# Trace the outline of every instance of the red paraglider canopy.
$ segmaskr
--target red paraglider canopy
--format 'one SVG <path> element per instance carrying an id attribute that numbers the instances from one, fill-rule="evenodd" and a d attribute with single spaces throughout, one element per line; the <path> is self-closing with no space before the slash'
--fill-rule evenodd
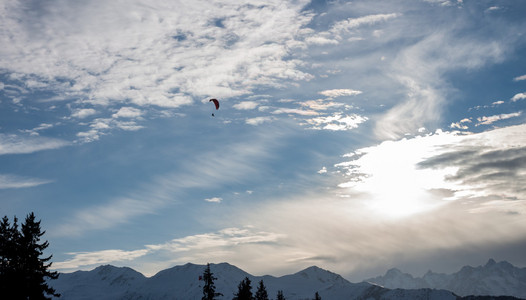
<path id="1" fill-rule="evenodd" d="M 219 108 L 219 101 L 216 99 L 210 99 L 209 102 L 213 102 L 217 111 Z"/>

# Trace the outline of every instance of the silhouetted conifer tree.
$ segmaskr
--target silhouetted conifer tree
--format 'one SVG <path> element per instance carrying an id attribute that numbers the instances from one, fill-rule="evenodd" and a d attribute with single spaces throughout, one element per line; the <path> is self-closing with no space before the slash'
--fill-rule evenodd
<path id="1" fill-rule="evenodd" d="M 19 231 L 16 217 L 14 218 L 13 225 L 9 225 L 9 220 L 6 215 L 0 224 L 0 295 L 9 299 L 51 299 L 47 295 L 59 297 L 60 295 L 46 283 L 46 278 L 55 279 L 59 277 L 57 272 L 51 272 L 48 270 L 51 266 L 50 260 L 52 256 L 41 258 L 43 252 L 50 244 L 46 241 L 41 243 L 40 238 L 44 235 L 45 231 L 41 231 L 40 222 L 35 220 L 35 216 L 32 212 L 26 218 Z"/>
<path id="2" fill-rule="evenodd" d="M 203 295 L 202 300 L 214 300 L 216 296 L 217 297 L 220 296 L 224 296 L 220 293 L 215 292 L 215 287 L 214 282 L 217 278 L 213 276 L 213 274 L 210 269 L 210 264 L 208 263 L 206 268 L 203 274 L 202 279 L 204 282 L 203 291 Z"/>
<path id="3" fill-rule="evenodd" d="M 283 294 L 283 291 L 279 290 L 277 293 L 277 300 L 286 300 Z"/>
<path id="4" fill-rule="evenodd" d="M 238 286 L 238 291 L 235 295 L 233 299 L 234 300 L 253 300 L 251 289 L 251 283 L 250 279 L 247 277 L 243 280 L 242 280 Z"/>
<path id="5" fill-rule="evenodd" d="M 258 288 L 255 295 L 255 299 L 258 300 L 269 300 L 265 285 L 264 284 L 262 279 L 259 283 Z"/>
<path id="6" fill-rule="evenodd" d="M 316 292 L 315 295 L 315 299 L 313 300 L 321 300 L 321 298 L 318 292 Z"/>

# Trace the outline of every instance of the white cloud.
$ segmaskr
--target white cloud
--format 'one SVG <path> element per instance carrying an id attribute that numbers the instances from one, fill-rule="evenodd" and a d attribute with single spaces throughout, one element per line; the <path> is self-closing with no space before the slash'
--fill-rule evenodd
<path id="1" fill-rule="evenodd" d="M 66 254 L 74 257 L 65 261 L 53 262 L 53 269 L 62 270 L 83 268 L 118 262 L 134 260 L 148 254 L 149 250 L 145 249 L 129 251 L 115 249 L 105 250 L 90 252 L 73 252 Z"/>
<path id="2" fill-rule="evenodd" d="M 256 117 L 254 118 L 249 118 L 245 120 L 246 124 L 253 125 L 255 126 L 260 125 L 264 123 L 271 122 L 275 119 L 271 117 Z"/>
<path id="3" fill-rule="evenodd" d="M 318 93 L 327 97 L 332 98 L 344 96 L 352 96 L 361 94 L 362 92 L 357 90 L 347 89 L 333 89 L 329 90 L 325 90 Z"/>
<path id="4" fill-rule="evenodd" d="M 320 110 L 324 111 L 332 108 L 336 108 L 340 107 L 345 106 L 345 104 L 336 102 L 320 100 L 309 100 L 300 103 L 301 105 L 310 109 L 318 111 Z"/>
<path id="5" fill-rule="evenodd" d="M 220 197 L 211 197 L 213 198 L 209 198 L 203 199 L 207 202 L 216 203 L 221 203 L 223 199 Z"/>
<path id="6" fill-rule="evenodd" d="M 250 227 L 240 228 L 226 228 L 214 233 L 199 234 L 178 239 L 175 239 L 164 244 L 152 245 L 147 245 L 148 249 L 157 250 L 167 250 L 173 253 L 185 251 L 198 251 L 202 254 L 206 253 L 206 250 L 219 247 L 230 247 L 239 246 L 245 244 L 253 244 L 277 242 L 283 235 L 267 232 L 259 232 Z"/>
<path id="7" fill-rule="evenodd" d="M 76 136 L 79 137 L 81 142 L 90 142 L 94 141 L 99 140 L 101 134 L 99 130 L 93 129 L 90 130 L 76 133 Z"/>
<path id="8" fill-rule="evenodd" d="M 14 72 L 32 88 L 48 88 L 64 96 L 103 106 L 126 103 L 142 106 L 150 105 L 173 108 L 192 103 L 194 97 L 210 96 L 225 97 L 248 94 L 257 86 L 285 87 L 292 81 L 311 80 L 313 76 L 300 70 L 304 62 L 290 58 L 291 48 L 302 43 L 296 40 L 298 33 L 313 17 L 301 11 L 306 1 L 286 2 L 270 1 L 262 5 L 256 0 L 240 3 L 227 1 L 211 2 L 202 0 L 185 3 L 131 1 L 126 4 L 96 0 L 82 3 L 65 1 L 58 4 L 45 3 L 38 9 L 14 4 L 6 6 L 2 12 L 2 27 L 7 29 L 0 34 L 0 67 L 9 72 Z M 222 28 L 209 23 L 215 19 L 224 19 Z"/>
<path id="9" fill-rule="evenodd" d="M 514 78 L 514 81 L 517 81 L 526 80 L 526 73 L 525 75 L 519 76 Z"/>
<path id="10" fill-rule="evenodd" d="M 390 14 L 378 14 L 365 16 L 357 18 L 350 18 L 346 20 L 338 22 L 339 23 L 334 24 L 330 31 L 336 32 L 349 31 L 350 29 L 354 29 L 361 26 L 374 24 L 387 21 L 387 20 L 395 18 L 400 14 L 392 13 Z"/>
<path id="11" fill-rule="evenodd" d="M 38 136 L 41 134 L 38 132 L 54 127 L 54 125 L 52 124 L 45 123 L 41 123 L 40 125 L 32 129 L 28 130 L 21 130 L 21 132 L 27 133 L 31 135 L 32 136 Z"/>
<path id="12" fill-rule="evenodd" d="M 511 98 L 511 101 L 514 102 L 521 100 L 526 99 L 526 93 L 519 93 L 515 95 Z"/>
<path id="13" fill-rule="evenodd" d="M 337 45 L 339 42 L 337 40 L 321 36 L 312 36 L 307 38 L 306 37 L 305 41 L 310 44 L 323 45 Z"/>
<path id="14" fill-rule="evenodd" d="M 450 91 L 450 86 L 445 81 L 443 75 L 446 71 L 459 68 L 470 69 L 481 67 L 485 64 L 502 59 L 505 49 L 501 43 L 489 43 L 485 40 L 470 39 L 459 42 L 452 32 L 458 30 L 453 23 L 426 36 L 414 44 L 402 50 L 391 64 L 392 76 L 406 87 L 406 98 L 398 102 L 388 111 L 376 121 L 375 133 L 379 139 L 397 139 L 407 134 L 413 134 L 419 127 L 436 128 L 441 118 L 443 107 L 447 100 L 445 96 Z"/>
<path id="15" fill-rule="evenodd" d="M 135 216 L 152 213 L 157 209 L 165 204 L 162 199 L 157 199 L 153 198 L 147 201 L 142 199 L 122 198 L 112 200 L 108 203 L 96 206 L 88 207 L 74 214 L 71 221 L 67 221 L 55 228 L 47 232 L 54 236 L 79 236 L 86 231 L 107 229 L 117 225 L 125 223 Z"/>
<path id="16" fill-rule="evenodd" d="M 432 135 L 397 141 L 384 142 L 380 145 L 357 150 L 358 155 L 352 156 L 353 160 L 336 165 L 346 173 L 347 180 L 339 186 L 346 189 L 351 194 L 361 195 L 368 206 L 374 211 L 389 215 L 402 216 L 436 208 L 453 200 L 474 200 L 473 205 L 477 206 L 476 198 L 486 198 L 510 201 L 526 197 L 523 189 L 516 185 L 526 176 L 524 161 L 526 154 L 526 136 L 520 132 L 526 129 L 524 124 L 477 134 L 463 135 L 439 132 Z M 383 189 L 376 189 L 379 185 Z"/>
<path id="17" fill-rule="evenodd" d="M 471 119 L 465 118 L 460 121 L 455 123 L 452 123 L 450 126 L 450 128 L 462 129 L 465 130 L 469 128 L 465 123 L 470 123 L 472 122 Z"/>
<path id="18" fill-rule="evenodd" d="M 478 124 L 477 122 L 476 126 L 483 125 L 488 125 L 498 121 L 516 117 L 520 116 L 523 112 L 518 112 L 514 113 L 504 114 L 489 116 L 484 116 L 477 118 Z"/>
<path id="19" fill-rule="evenodd" d="M 272 114 L 295 114 L 305 116 L 314 116 L 319 114 L 318 112 L 311 110 L 306 110 L 291 108 L 278 108 L 273 111 Z"/>
<path id="20" fill-rule="evenodd" d="M 77 109 L 71 116 L 73 117 L 82 119 L 93 115 L 97 113 L 96 109 L 88 108 L 86 109 Z"/>
<path id="21" fill-rule="evenodd" d="M 31 153 L 39 151 L 46 150 L 57 149 L 69 145 L 70 143 L 63 140 L 51 138 L 41 137 L 36 136 L 26 137 L 15 135 L 8 135 L 0 133 L 0 155 L 11 154 L 24 154 Z"/>
<path id="22" fill-rule="evenodd" d="M 493 7 L 489 7 L 489 8 L 485 10 L 488 11 L 493 11 L 500 10 L 501 8 L 497 6 L 491 6 Z"/>
<path id="23" fill-rule="evenodd" d="M 232 106 L 236 109 L 241 110 L 250 110 L 254 109 L 258 107 L 259 103 L 255 101 L 243 101 Z"/>
<path id="24" fill-rule="evenodd" d="M 104 250 L 89 252 L 72 252 L 66 254 L 74 257 L 63 261 L 53 262 L 53 268 L 58 270 L 79 269 L 106 264 L 134 260 L 141 260 L 147 255 L 154 253 L 167 252 L 171 260 L 166 262 L 166 266 L 174 261 L 186 262 L 208 258 L 215 253 L 222 253 L 234 257 L 238 250 L 251 245 L 258 245 L 278 242 L 285 235 L 268 232 L 258 231 L 249 226 L 242 228 L 226 228 L 215 232 L 193 235 L 171 240 L 165 243 L 146 245 L 141 249 L 128 251 L 117 249 Z"/>
<path id="25" fill-rule="evenodd" d="M 461 0 L 453 1 L 455 0 L 423 0 L 430 3 L 436 3 L 442 6 L 446 6 L 461 5 L 463 1 Z"/>
<path id="26" fill-rule="evenodd" d="M 50 180 L 38 179 L 12 175 L 0 174 L 0 189 L 19 188 L 26 188 L 33 187 L 54 182 Z"/>
<path id="27" fill-rule="evenodd" d="M 113 118 L 136 118 L 141 116 L 142 115 L 142 111 L 138 109 L 131 107 L 121 107 L 118 112 L 112 115 Z"/>
<path id="28" fill-rule="evenodd" d="M 345 130 L 349 130 L 357 128 L 361 124 L 369 119 L 366 117 L 355 114 L 349 115 L 344 115 L 341 113 L 336 113 L 331 116 L 313 118 L 305 121 L 309 124 L 312 125 L 312 129 L 339 131 Z"/>
<path id="29" fill-rule="evenodd" d="M 144 126 L 138 125 L 136 122 L 132 121 L 122 122 L 120 121 L 115 123 L 116 127 L 126 131 L 136 131 L 141 129 L 145 127 Z"/>

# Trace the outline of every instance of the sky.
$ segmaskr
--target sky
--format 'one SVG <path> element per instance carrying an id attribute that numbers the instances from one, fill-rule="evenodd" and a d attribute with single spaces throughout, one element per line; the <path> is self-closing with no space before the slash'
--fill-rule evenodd
<path id="1" fill-rule="evenodd" d="M 125 1 L 3 0 L 0 7 L 0 215 L 22 219 L 32 211 L 41 221 L 55 271 L 90 270 L 102 264 L 130 267 L 148 276 L 175 265 L 228 262 L 254 275 L 286 275 L 316 264 L 355 282 L 385 273 L 392 266 L 419 277 L 428 271 L 456 273 L 463 265 L 481 266 L 490 258 L 526 267 L 526 81 L 526 2 L 517 0 L 411 0 L 381 1 L 234 0 L 194 1 L 129 0 Z M 216 111 L 210 98 L 218 99 L 221 107 Z"/>

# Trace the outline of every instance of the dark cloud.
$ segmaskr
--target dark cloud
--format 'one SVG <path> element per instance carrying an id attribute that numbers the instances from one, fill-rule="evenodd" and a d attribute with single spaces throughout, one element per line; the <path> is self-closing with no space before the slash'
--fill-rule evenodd
<path id="1" fill-rule="evenodd" d="M 485 147 L 475 149 L 460 149 L 444 153 L 427 159 L 419 163 L 418 167 L 422 169 L 428 168 L 439 169 L 450 167 L 458 167 L 457 173 L 445 178 L 447 181 L 459 182 L 466 185 L 479 186 L 482 188 L 475 188 L 475 190 L 483 189 L 500 198 L 513 199 L 517 199 L 517 195 L 522 194 L 526 190 L 523 186 L 526 181 L 526 177 L 523 171 L 526 167 L 526 147 L 493 150 Z"/>

